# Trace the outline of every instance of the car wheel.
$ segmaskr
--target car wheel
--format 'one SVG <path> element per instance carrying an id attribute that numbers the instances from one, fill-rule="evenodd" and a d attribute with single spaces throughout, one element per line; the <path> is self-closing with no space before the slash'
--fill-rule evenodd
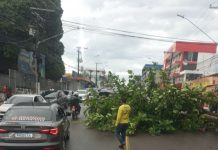
<path id="1" fill-rule="evenodd" d="M 68 107 L 67 103 L 66 105 L 65 103 L 64 108 L 67 109 Z"/>
<path id="2" fill-rule="evenodd" d="M 67 131 L 66 140 L 69 140 L 70 138 L 70 134 L 69 130 Z"/>
<path id="3" fill-rule="evenodd" d="M 61 147 L 60 150 L 66 150 L 66 143 L 65 139 L 63 139 L 60 147 Z"/>
<path id="4" fill-rule="evenodd" d="M 72 120 L 76 119 L 76 114 L 74 110 L 72 113 Z"/>

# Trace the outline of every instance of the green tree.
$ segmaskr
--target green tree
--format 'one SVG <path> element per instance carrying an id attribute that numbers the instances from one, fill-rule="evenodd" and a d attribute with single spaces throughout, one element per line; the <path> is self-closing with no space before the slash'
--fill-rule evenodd
<path id="1" fill-rule="evenodd" d="M 89 106 L 86 111 L 86 122 L 89 127 L 95 128 L 99 130 L 106 131 L 114 131 L 114 124 L 116 117 L 117 110 L 119 106 L 119 101 L 121 97 L 126 97 L 128 102 L 132 108 L 132 112 L 130 118 L 130 126 L 128 130 L 128 134 L 134 134 L 137 132 L 147 132 L 151 134 L 171 133 L 178 130 L 193 131 L 208 125 L 203 116 L 204 112 L 201 106 L 205 103 L 212 104 L 217 103 L 217 93 L 205 91 L 205 88 L 200 87 L 192 88 L 186 86 L 181 90 L 177 89 L 174 85 L 170 84 L 167 74 L 164 72 L 160 72 L 152 67 L 149 71 L 148 77 L 145 81 L 141 81 L 134 75 L 132 71 L 129 71 L 129 81 L 127 85 L 115 75 L 109 74 L 111 86 L 112 85 L 117 88 L 116 92 L 112 95 L 108 97 L 102 97 L 95 94 L 93 98 L 85 103 Z M 155 80 L 156 74 L 160 73 L 160 77 L 161 81 L 160 85 L 164 84 L 164 86 L 158 86 Z M 217 124 L 212 122 L 212 124 L 217 125 Z"/>
<path id="2" fill-rule="evenodd" d="M 61 0 L 54 0 L 50 1 L 38 0 L 34 1 L 30 0 L 1 0 L 0 3 L 0 49 L 1 53 L 0 58 L 5 65 L 5 67 L 0 70 L 2 72 L 7 72 L 8 68 L 17 69 L 17 60 L 20 49 L 25 49 L 28 51 L 34 51 L 34 46 L 36 43 L 36 41 L 41 41 L 55 35 L 60 35 L 50 40 L 45 41 L 40 44 L 37 50 L 38 53 L 43 53 L 46 57 L 46 68 L 49 68 L 48 73 L 46 69 L 46 77 L 50 79 L 57 80 L 64 74 L 65 70 L 63 62 L 61 56 L 64 52 L 64 47 L 60 40 L 62 36 L 63 31 L 62 27 L 61 18 L 63 11 L 61 8 Z M 35 27 L 37 31 L 36 36 L 33 37 L 29 35 L 29 30 L 30 26 Z M 51 12 L 39 11 L 30 9 L 30 7 L 49 9 L 55 10 L 55 12 Z M 57 58 L 57 62 L 54 61 L 54 58 Z"/>

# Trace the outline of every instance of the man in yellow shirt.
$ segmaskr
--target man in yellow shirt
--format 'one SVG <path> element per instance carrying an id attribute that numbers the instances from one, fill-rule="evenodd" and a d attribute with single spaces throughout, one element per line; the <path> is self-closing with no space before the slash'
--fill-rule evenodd
<path id="1" fill-rule="evenodd" d="M 130 110 L 131 112 L 131 108 L 127 103 L 126 105 L 126 100 L 127 99 L 123 98 L 121 100 L 121 105 L 118 110 L 116 122 L 115 127 L 116 125 L 115 134 L 120 143 L 119 148 L 122 148 L 123 149 L 125 145 L 126 130 L 128 129 L 129 118 Z"/>

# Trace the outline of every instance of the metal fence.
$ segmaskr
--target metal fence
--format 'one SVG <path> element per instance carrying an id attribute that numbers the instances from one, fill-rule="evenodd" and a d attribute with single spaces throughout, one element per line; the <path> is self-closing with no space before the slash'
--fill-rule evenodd
<path id="1" fill-rule="evenodd" d="M 13 93 L 20 94 L 24 94 L 35 93 L 36 89 L 36 80 L 34 75 L 22 73 L 15 70 L 13 70 L 9 69 L 9 74 L 0 74 L 0 92 L 1 92 L 3 85 L 7 85 L 11 88 L 12 92 Z M 39 79 L 40 85 L 40 89 L 41 91 L 51 89 L 59 89 L 63 90 L 67 89 L 67 83 L 63 82 L 57 82 L 41 78 Z"/>

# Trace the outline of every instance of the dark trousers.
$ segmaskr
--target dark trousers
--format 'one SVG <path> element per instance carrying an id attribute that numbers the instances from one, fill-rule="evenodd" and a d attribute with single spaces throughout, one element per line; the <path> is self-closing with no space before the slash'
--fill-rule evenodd
<path id="1" fill-rule="evenodd" d="M 115 135 L 119 141 L 121 145 L 125 145 L 126 130 L 128 129 L 128 124 L 126 123 L 124 124 L 118 124 L 118 125 L 115 130 Z"/>

